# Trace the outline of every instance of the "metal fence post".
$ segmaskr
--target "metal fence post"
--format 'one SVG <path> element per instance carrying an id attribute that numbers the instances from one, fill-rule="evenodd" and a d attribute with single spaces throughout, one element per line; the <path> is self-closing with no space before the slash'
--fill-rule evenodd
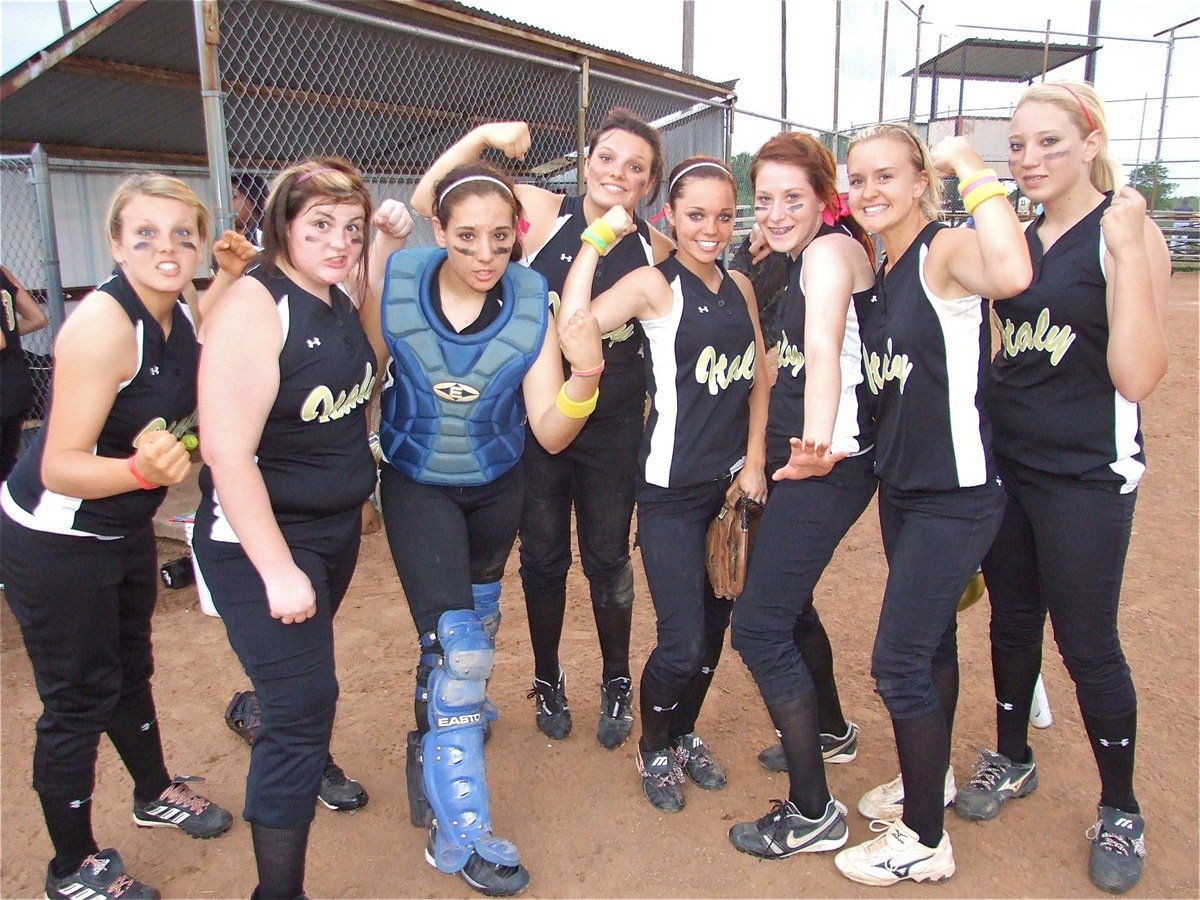
<path id="1" fill-rule="evenodd" d="M 193 5 L 210 177 L 216 202 L 214 213 L 214 233 L 220 235 L 224 230 L 233 228 L 232 195 L 221 86 L 217 49 L 220 43 L 219 16 L 217 0 L 194 0 Z"/>
<path id="2" fill-rule="evenodd" d="M 35 189 L 42 240 L 41 264 L 43 269 L 52 341 L 64 321 L 64 295 L 62 283 L 48 165 L 48 157 L 40 143 L 34 146 L 31 153 L 32 171 L 32 181 Z"/>

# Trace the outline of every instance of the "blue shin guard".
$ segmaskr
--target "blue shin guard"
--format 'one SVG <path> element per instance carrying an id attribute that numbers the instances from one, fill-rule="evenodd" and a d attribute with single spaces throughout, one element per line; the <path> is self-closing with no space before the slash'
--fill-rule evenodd
<path id="1" fill-rule="evenodd" d="M 494 644 L 502 618 L 500 607 L 501 583 L 499 581 L 483 584 L 471 584 L 475 610 L 487 634 Z M 484 718 L 488 722 L 498 721 L 499 711 L 495 704 L 485 695 L 483 709 Z"/>
<path id="2" fill-rule="evenodd" d="M 511 843 L 491 835 L 490 805 L 484 765 L 482 709 L 487 678 L 491 671 L 494 658 L 493 644 L 477 614 L 471 610 L 449 610 L 438 621 L 437 637 L 443 649 L 443 663 L 430 674 L 428 715 L 430 730 L 423 738 L 423 780 L 425 793 L 437 823 L 432 850 L 433 863 L 444 873 L 460 873 L 474 852 L 487 863 L 499 866 L 519 867 L 519 853 Z"/>

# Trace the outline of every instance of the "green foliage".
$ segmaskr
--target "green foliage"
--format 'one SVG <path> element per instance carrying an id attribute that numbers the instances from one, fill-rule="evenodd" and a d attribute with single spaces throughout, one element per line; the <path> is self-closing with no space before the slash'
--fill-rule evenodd
<path id="1" fill-rule="evenodd" d="M 749 179 L 749 170 L 753 155 L 748 152 L 741 152 L 733 156 L 730 161 L 731 171 L 737 185 L 737 205 L 742 206 L 751 206 L 753 201 L 752 188 Z"/>
<path id="2" fill-rule="evenodd" d="M 1166 165 L 1153 163 L 1146 163 L 1133 167 L 1129 176 L 1129 185 L 1142 193 L 1149 205 L 1152 197 L 1154 182 L 1157 177 L 1158 184 L 1156 209 L 1172 209 L 1175 203 L 1170 198 L 1179 187 L 1177 183 L 1168 181 L 1168 171 Z"/>

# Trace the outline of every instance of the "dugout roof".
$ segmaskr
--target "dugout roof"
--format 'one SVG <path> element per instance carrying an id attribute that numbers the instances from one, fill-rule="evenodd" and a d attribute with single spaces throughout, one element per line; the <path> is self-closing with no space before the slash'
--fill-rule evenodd
<path id="1" fill-rule="evenodd" d="M 579 105 L 572 94 L 570 116 L 564 122 L 562 92 L 556 97 L 538 91 L 548 64 L 587 64 L 594 79 L 609 78 L 621 86 L 620 103 L 649 109 L 653 119 L 695 108 L 697 103 L 733 106 L 733 85 L 716 83 L 443 0 L 219 0 L 223 32 L 227 16 L 271 14 L 282 18 L 312 15 L 358 16 L 354 26 L 373 34 L 371 21 L 389 23 L 391 38 L 422 51 L 392 62 L 384 77 L 401 91 L 429 84 L 431 74 L 452 68 L 468 73 L 457 90 L 409 99 L 405 95 L 384 103 L 335 83 L 327 88 L 297 87 L 293 77 L 313 48 L 272 43 L 273 67 L 256 69 L 253 76 L 232 75 L 223 64 L 223 93 L 268 105 L 290 104 L 291 109 L 350 122 L 345 137 L 354 144 L 347 153 L 361 166 L 378 166 L 398 174 L 416 174 L 455 136 L 481 121 L 496 118 L 525 118 L 535 130 L 534 152 L 527 165 L 552 167 L 564 155 L 563 142 L 575 145 L 573 119 Z M 209 152 L 202 101 L 193 3 L 162 0 L 122 0 L 5 74 L 0 81 L 0 152 L 25 154 L 37 142 L 53 157 L 155 164 L 204 165 Z M 231 163 L 249 168 L 278 167 L 293 150 L 254 136 L 230 147 Z M 513 51 L 512 64 L 487 70 L 488 104 L 474 91 L 470 75 L 476 60 L 491 66 L 487 51 L 497 48 Z M 562 134 L 563 141 L 539 141 L 535 133 L 542 123 L 547 131 Z M 596 102 L 587 115 L 589 128 L 606 112 Z M 543 146 L 545 159 L 534 158 Z"/>
<path id="2" fill-rule="evenodd" d="M 961 78 L 968 80 L 1010 82 L 1028 82 L 1043 74 L 1043 63 L 1047 72 L 1097 51 L 1101 47 L 1075 44 L 1050 43 L 1023 41 L 973 37 L 965 39 L 921 63 L 918 74 L 923 77 L 946 78 Z M 914 71 L 910 69 L 902 77 L 911 77 Z"/>

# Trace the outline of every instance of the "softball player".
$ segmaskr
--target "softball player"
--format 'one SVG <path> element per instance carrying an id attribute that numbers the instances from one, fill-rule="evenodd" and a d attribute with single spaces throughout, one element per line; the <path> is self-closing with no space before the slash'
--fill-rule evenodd
<path id="1" fill-rule="evenodd" d="M 1007 493 L 1003 524 L 983 567 L 992 605 L 991 642 L 997 709 L 997 750 L 983 750 L 970 782 L 960 790 L 955 809 L 968 820 L 995 818 L 1004 800 L 1027 795 L 1038 786 L 1037 766 L 1027 740 L 1030 705 L 1040 667 L 1044 621 L 1049 612 L 1060 653 L 1072 679 L 1100 778 L 1099 812 L 1090 837 L 1089 875 L 1096 886 L 1117 894 L 1135 886 L 1144 861 L 1144 821 L 1133 787 L 1137 701 L 1117 631 L 1119 597 L 1138 484 L 1146 466 L 1138 405 L 1165 375 L 1167 360 L 1165 329 L 1169 255 L 1159 228 L 1146 217 L 1143 197 L 1131 188 L 1116 189 L 1116 169 L 1107 154 L 1104 106 L 1086 84 L 1062 82 L 1035 86 L 1024 93 L 1011 122 L 1010 166 L 1023 193 L 1045 209 L 1025 232 L 1035 277 L 1027 291 L 995 307 L 1003 346 L 993 369 L 988 409 L 994 423 L 997 460 Z"/>
<path id="2" fill-rule="evenodd" d="M 195 274 L 209 224 L 208 212 L 185 183 L 159 174 L 143 174 L 123 180 L 111 200 L 106 227 L 116 265 L 112 276 L 89 295 L 64 325 L 56 341 L 53 398 L 45 425 L 0 490 L 4 537 L 0 577 L 29 654 L 43 708 L 37 728 L 32 774 L 55 853 L 46 873 L 46 897 L 157 898 L 159 892 L 129 875 L 116 848 L 99 849 L 92 831 L 91 802 L 100 735 L 107 734 L 134 780 L 133 819 L 141 827 L 176 827 L 193 837 L 206 838 L 228 831 L 233 817 L 167 773 L 152 690 L 151 619 L 157 595 L 157 556 L 152 520 L 169 487 L 182 482 L 190 470 L 190 457 L 179 439 L 195 420 L 197 346 L 194 326 L 181 294 Z M 211 290 L 220 293 L 231 279 L 224 269 Z"/>
<path id="3" fill-rule="evenodd" d="M 880 480 L 879 518 L 889 574 L 872 655 L 872 675 L 893 723 L 901 776 L 863 795 L 859 811 L 882 824 L 880 837 L 840 852 L 834 861 L 845 876 L 862 883 L 886 886 L 902 879 L 937 881 L 951 876 L 956 869 L 949 837 L 944 828 L 944 805 L 954 798 L 950 746 L 958 689 L 955 613 L 958 601 L 999 527 L 1003 498 L 990 448 L 990 428 L 982 407 L 982 390 L 989 366 L 990 332 L 981 295 L 1000 298 L 1015 295 L 1029 284 L 1030 266 L 1016 217 L 998 180 L 962 137 L 939 142 L 931 157 L 921 140 L 903 126 L 877 126 L 854 138 L 848 154 L 849 205 L 858 224 L 881 237 L 887 259 L 876 276 L 875 305 L 863 344 L 866 384 L 877 396 L 876 473 Z M 977 229 L 950 229 L 937 222 L 939 177 L 936 169 L 957 174 Z"/>
<path id="4" fill-rule="evenodd" d="M 604 331 L 636 317 L 646 333 L 645 362 L 651 407 L 640 451 L 642 478 L 638 490 L 638 540 L 657 618 L 658 641 L 646 664 L 640 686 L 641 735 L 637 759 L 644 792 L 655 808 L 670 812 L 684 808 L 683 773 L 703 789 L 721 789 L 726 776 L 704 741 L 695 732 L 697 719 L 718 663 L 730 614 L 730 603 L 715 597 L 704 570 L 705 532 L 728 495 L 740 491 L 762 503 L 766 498 L 764 434 L 768 385 L 762 374 L 763 348 L 752 287 L 743 274 L 726 272 L 719 260 L 732 236 L 736 188 L 731 174 L 721 162 L 694 156 L 677 165 L 669 179 L 667 213 L 679 249 L 657 267 L 637 269 L 590 303 Z M 614 241 L 633 227 L 623 209 L 615 207 L 585 231 L 579 254 L 563 288 L 563 314 L 587 308 L 594 268 Z"/>
<path id="5" fill-rule="evenodd" d="M 519 531 L 521 574 L 534 657 L 534 677 L 530 697 L 536 699 L 536 724 L 546 736 L 562 740 L 571 732 L 572 720 L 559 653 L 566 602 L 566 576 L 571 564 L 571 511 L 574 506 L 582 566 L 588 579 L 602 658 L 602 678 L 597 740 L 609 750 L 624 744 L 632 727 L 632 680 L 628 661 L 634 588 L 629 553 L 629 534 L 637 475 L 637 455 L 645 414 L 645 379 L 641 357 L 642 331 L 636 321 L 621 322 L 604 336 L 604 370 L 599 403 L 584 429 L 566 450 L 553 455 L 528 433 L 524 453 L 526 492 Z M 522 235 L 523 263 L 546 277 L 554 306 L 588 223 L 619 205 L 633 217 L 637 204 L 658 194 L 664 170 L 661 138 L 655 130 L 628 110 L 612 109 L 589 140 L 586 193 L 565 197 L 529 184 L 515 186 L 529 229 Z M 637 236 L 617 245 L 595 270 L 591 296 L 597 296 L 633 269 L 663 261 L 671 250 L 671 241 L 636 216 Z M 532 140 L 525 122 L 482 124 L 453 146 L 430 169 L 435 178 L 453 165 L 475 159 L 488 147 L 522 160 Z M 430 195 L 418 189 L 412 200 L 417 211 L 428 213 Z"/>

